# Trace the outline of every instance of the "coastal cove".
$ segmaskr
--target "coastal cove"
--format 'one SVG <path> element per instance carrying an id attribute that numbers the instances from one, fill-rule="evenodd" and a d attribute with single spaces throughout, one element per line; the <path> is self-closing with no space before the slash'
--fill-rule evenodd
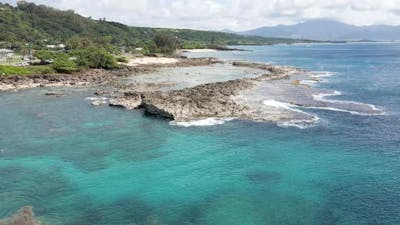
<path id="1" fill-rule="evenodd" d="M 49 224 L 319 224 L 378 224 L 399 224 L 400 199 L 400 154 L 399 150 L 400 108 L 399 97 L 400 45 L 395 43 L 320 44 L 257 46 L 238 46 L 248 51 L 195 51 L 183 54 L 189 57 L 215 57 L 225 61 L 211 64 L 160 68 L 142 75 L 118 77 L 119 81 L 137 88 L 138 81 L 147 85 L 138 93 L 143 98 L 161 99 L 159 94 L 148 94 L 151 88 L 161 88 L 170 94 L 167 99 L 205 90 L 207 79 L 218 86 L 240 79 L 253 82 L 251 88 L 243 88 L 231 96 L 237 104 L 245 102 L 247 107 L 258 107 L 257 112 L 264 110 L 276 111 L 280 115 L 284 112 L 295 116 L 285 120 L 249 120 L 232 115 L 197 117 L 180 117 L 172 122 L 150 114 L 143 109 L 131 110 L 106 106 L 113 100 L 129 95 L 130 89 L 114 94 L 114 87 L 121 88 L 121 83 L 111 86 L 48 87 L 0 92 L 0 203 L 0 219 L 9 216 L 25 205 L 32 206 L 37 219 Z M 275 68 L 290 68 L 296 71 L 287 79 L 259 80 L 266 73 L 247 68 L 235 67 L 232 62 L 252 62 L 280 65 Z M 63 97 L 46 96 L 45 93 L 62 91 Z M 92 106 L 92 102 L 104 99 L 107 105 Z M 161 85 L 153 82 L 162 79 Z"/>

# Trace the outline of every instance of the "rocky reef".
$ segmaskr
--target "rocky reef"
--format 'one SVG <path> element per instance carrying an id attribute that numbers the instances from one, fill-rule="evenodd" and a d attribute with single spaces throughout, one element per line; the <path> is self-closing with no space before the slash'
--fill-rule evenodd
<path id="1" fill-rule="evenodd" d="M 235 100 L 234 97 L 240 94 L 240 92 L 251 88 L 258 82 L 266 80 L 285 79 L 290 77 L 290 74 L 299 70 L 295 68 L 243 62 L 233 62 L 233 66 L 248 67 L 260 69 L 260 76 L 253 78 L 245 78 L 213 83 L 202 84 L 194 87 L 179 90 L 139 92 L 129 91 L 125 92 L 122 96 L 116 97 L 110 100 L 110 105 L 124 107 L 128 109 L 143 108 L 147 113 L 167 118 L 178 122 L 202 119 L 211 117 L 218 118 L 230 118 L 247 119 L 262 120 L 258 113 L 248 106 Z"/>
<path id="2" fill-rule="evenodd" d="M 0 225 L 39 225 L 38 221 L 36 220 L 31 206 L 25 206 L 20 209 L 13 215 L 7 218 L 3 219 L 0 220 Z"/>

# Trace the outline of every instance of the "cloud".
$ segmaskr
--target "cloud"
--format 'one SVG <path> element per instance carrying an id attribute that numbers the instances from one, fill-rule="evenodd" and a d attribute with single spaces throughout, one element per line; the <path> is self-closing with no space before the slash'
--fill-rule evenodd
<path id="1" fill-rule="evenodd" d="M 95 18 L 103 18 L 128 24 L 138 26 L 169 27 L 190 28 L 212 30 L 226 29 L 243 30 L 267 25 L 271 26 L 281 24 L 292 24 L 312 19 L 323 18 L 333 19 L 355 25 L 375 25 L 379 24 L 394 25 L 400 25 L 400 0 L 364 0 L 360 1 L 348 0 L 229 0 L 116 0 L 32 0 L 32 2 L 51 6 L 62 9 L 72 9 L 81 14 Z M 16 0 L 6 0 L 5 2 L 15 4 Z"/>

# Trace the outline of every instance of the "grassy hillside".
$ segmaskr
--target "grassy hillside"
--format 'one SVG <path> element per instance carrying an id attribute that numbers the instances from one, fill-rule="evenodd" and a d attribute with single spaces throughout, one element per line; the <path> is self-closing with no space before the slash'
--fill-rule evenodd
<path id="1" fill-rule="evenodd" d="M 6 45 L 23 46 L 29 43 L 38 48 L 47 44 L 66 43 L 71 37 L 86 37 L 96 42 L 101 42 L 107 39 L 113 46 L 135 47 L 139 47 L 154 37 L 157 32 L 164 32 L 172 34 L 180 39 L 184 46 L 195 46 L 199 47 L 212 44 L 221 45 L 236 45 L 240 44 L 249 45 L 263 45 L 279 43 L 292 43 L 302 41 L 300 40 L 270 38 L 251 36 L 244 36 L 230 33 L 203 31 L 184 29 L 149 28 L 143 27 L 132 27 L 119 23 L 100 20 L 95 20 L 81 16 L 71 10 L 63 11 L 41 5 L 35 5 L 34 3 L 20 2 L 16 7 L 6 4 L 0 3 L 0 44 Z"/>

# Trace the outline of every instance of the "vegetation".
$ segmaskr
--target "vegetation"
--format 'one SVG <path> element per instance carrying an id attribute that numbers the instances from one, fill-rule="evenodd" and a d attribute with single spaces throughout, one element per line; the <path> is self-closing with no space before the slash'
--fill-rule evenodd
<path id="1" fill-rule="evenodd" d="M 109 22 L 104 19 L 96 20 L 84 17 L 71 10 L 64 11 L 45 6 L 23 1 L 19 1 L 15 7 L 8 4 L 0 3 L 0 48 L 10 48 L 23 56 L 29 56 L 33 53 L 36 58 L 40 60 L 40 66 L 29 66 L 25 67 L 5 66 L 0 66 L 0 75 L 13 75 L 18 74 L 23 75 L 47 73 L 70 73 L 84 69 L 93 68 L 113 69 L 118 67 L 118 62 L 128 62 L 125 57 L 114 57 L 122 52 L 129 52 L 146 55 L 173 55 L 178 48 L 205 48 L 226 49 L 224 45 L 262 45 L 280 43 L 292 43 L 304 40 L 281 39 L 250 36 L 245 36 L 229 33 L 180 29 L 149 28 L 143 27 L 132 27 L 114 22 Z"/>
<path id="2" fill-rule="evenodd" d="M 70 54 L 73 58 L 74 56 L 77 66 L 78 66 L 82 68 L 99 68 L 110 69 L 117 68 L 118 66 L 116 62 L 116 59 L 108 52 L 104 49 L 98 48 L 90 48 L 86 49 L 73 50 Z"/>
<path id="3" fill-rule="evenodd" d="M 30 66 L 26 67 L 14 66 L 4 65 L 0 65 L 0 76 L 11 75 L 24 75 L 41 74 L 45 74 L 54 73 L 54 71 L 52 67 L 48 66 Z"/>
<path id="4" fill-rule="evenodd" d="M 33 55 L 38 59 L 40 59 L 42 64 L 49 64 L 50 61 L 53 61 L 62 54 L 66 54 L 64 53 L 63 53 L 47 50 L 38 50 L 40 51 L 36 51 Z"/>
<path id="5" fill-rule="evenodd" d="M 177 49 L 181 46 L 180 42 L 178 38 L 167 33 L 157 33 L 154 38 L 154 43 L 156 44 L 157 48 L 156 52 L 159 52 L 165 55 L 169 55 L 174 54 Z"/>
<path id="6" fill-rule="evenodd" d="M 64 55 L 60 55 L 55 59 L 53 64 L 52 67 L 56 72 L 61 73 L 71 73 L 77 71 L 78 71 L 78 67 L 76 63 L 68 58 L 68 56 Z"/>
<path id="7" fill-rule="evenodd" d="M 63 11 L 41 5 L 19 1 L 16 7 L 6 4 L 0 3 L 0 39 L 0 45 L 9 46 L 20 51 L 28 51 L 31 49 L 42 49 L 49 44 L 58 44 L 63 43 L 71 50 L 94 47 L 101 47 L 112 53 L 122 49 L 129 51 L 139 47 L 149 52 L 155 52 L 153 40 L 159 33 L 166 33 L 177 38 L 184 48 L 198 48 L 207 47 L 215 45 L 219 46 L 224 45 L 257 44 L 262 45 L 280 43 L 292 43 L 304 40 L 297 40 L 248 36 L 219 32 L 201 31 L 186 29 L 170 29 L 138 27 L 132 27 L 114 22 L 109 22 L 104 19 L 99 20 L 95 20 L 81 16 L 71 10 Z M 170 49 L 161 49 L 169 53 Z"/>

